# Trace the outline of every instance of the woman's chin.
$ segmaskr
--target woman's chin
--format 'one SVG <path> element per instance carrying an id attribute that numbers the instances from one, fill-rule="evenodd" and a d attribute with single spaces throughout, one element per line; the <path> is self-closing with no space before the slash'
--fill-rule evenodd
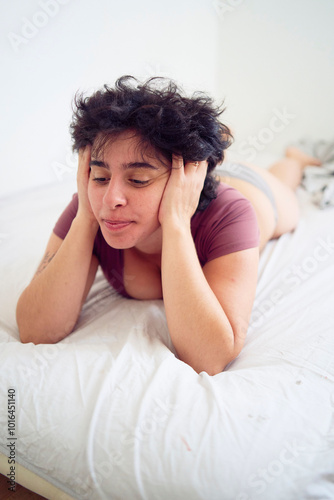
<path id="1" fill-rule="evenodd" d="M 128 234 L 124 234 L 126 231 L 119 231 L 111 232 L 101 227 L 101 231 L 104 239 L 109 246 L 116 249 L 124 249 L 131 248 L 136 245 L 137 239 L 132 235 Z"/>

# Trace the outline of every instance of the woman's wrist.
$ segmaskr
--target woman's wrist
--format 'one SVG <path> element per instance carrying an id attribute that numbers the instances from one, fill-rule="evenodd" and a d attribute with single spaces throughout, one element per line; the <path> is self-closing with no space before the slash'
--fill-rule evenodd
<path id="1" fill-rule="evenodd" d="M 87 216 L 79 211 L 76 216 L 73 220 L 72 224 L 74 224 L 79 227 L 83 230 L 88 232 L 95 236 L 99 228 L 99 224 L 96 218 L 92 218 Z"/>
<path id="2" fill-rule="evenodd" d="M 171 214 L 167 217 L 165 217 L 165 219 L 161 222 L 162 232 L 171 232 L 176 231 L 181 233 L 185 233 L 190 232 L 191 224 L 191 219 L 180 216 L 177 214 Z"/>
<path id="3" fill-rule="evenodd" d="M 174 255 L 172 249 L 179 248 L 183 248 L 188 245 L 187 241 L 192 245 L 194 244 L 192 236 L 190 222 L 181 221 L 178 219 L 169 219 L 168 221 L 166 220 L 162 227 L 162 251 L 164 255 L 164 260 L 169 254 Z"/>

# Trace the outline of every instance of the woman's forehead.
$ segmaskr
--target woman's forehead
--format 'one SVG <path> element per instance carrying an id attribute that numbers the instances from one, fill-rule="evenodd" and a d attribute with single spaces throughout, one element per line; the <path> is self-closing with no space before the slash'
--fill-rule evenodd
<path id="1" fill-rule="evenodd" d="M 119 148 L 120 152 L 127 156 L 131 156 L 139 161 L 145 161 L 149 160 L 154 161 L 167 168 L 171 168 L 171 162 L 164 154 L 151 144 L 148 139 L 143 138 L 136 130 L 126 130 L 116 134 L 100 133 L 95 140 L 92 147 L 92 157 L 100 160 L 105 161 L 107 157 L 115 152 L 115 148 Z"/>
<path id="2" fill-rule="evenodd" d="M 95 156 L 99 156 L 103 155 L 113 148 L 115 143 L 122 144 L 124 140 L 124 143 L 129 146 L 139 144 L 139 136 L 133 131 L 128 130 L 121 132 L 115 132 L 111 133 L 105 132 L 100 132 L 96 137 L 93 143 L 92 150 L 92 154 Z"/>

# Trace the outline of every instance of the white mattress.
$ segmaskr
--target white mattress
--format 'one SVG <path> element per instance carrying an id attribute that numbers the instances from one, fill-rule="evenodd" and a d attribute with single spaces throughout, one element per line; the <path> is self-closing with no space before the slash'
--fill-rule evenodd
<path id="1" fill-rule="evenodd" d="M 162 301 L 129 301 L 113 293 L 102 275 L 98 275 L 85 305 L 75 332 L 57 345 L 20 344 L 15 319 L 15 305 L 21 291 L 31 278 L 42 256 L 47 239 L 60 212 L 70 199 L 73 189 L 72 183 L 59 182 L 55 185 L 2 200 L 0 210 L 0 274 L 0 451 L 8 456 L 7 389 L 15 387 L 17 397 L 16 410 L 17 438 L 15 451 L 16 461 L 76 499 L 219 500 L 245 500 L 334 499 L 334 210 L 320 211 L 310 203 L 305 192 L 298 193 L 302 208 L 302 218 L 296 231 L 268 244 L 260 259 L 259 281 L 251 324 L 242 353 L 224 372 L 212 377 L 203 372 L 199 374 L 175 357 L 169 336 Z"/>

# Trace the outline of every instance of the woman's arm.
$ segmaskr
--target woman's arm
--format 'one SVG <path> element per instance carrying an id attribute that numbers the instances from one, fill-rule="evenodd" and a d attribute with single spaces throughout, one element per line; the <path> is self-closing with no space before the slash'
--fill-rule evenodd
<path id="1" fill-rule="evenodd" d="M 92 255 L 94 242 L 98 228 L 98 224 L 90 208 L 87 192 L 89 173 L 90 150 L 86 148 L 85 152 L 79 152 L 78 185 L 79 205 L 78 212 L 64 240 L 52 233 L 48 243 L 45 255 L 32 281 L 20 296 L 17 306 L 16 314 L 21 342 L 48 343 L 55 343 L 67 336 L 73 329 L 81 310 L 83 303 L 94 280 L 98 264 L 96 257 Z"/>
<path id="2" fill-rule="evenodd" d="M 255 294 L 259 253 L 257 248 L 237 252 L 212 260 L 201 269 L 190 228 L 190 220 L 196 208 L 206 172 L 206 162 L 201 162 L 197 169 L 192 163 L 183 167 L 183 162 L 179 158 L 177 168 L 173 169 L 164 194 L 159 215 L 163 232 L 162 263 L 162 277 L 163 295 L 168 325 L 173 344 L 180 358 L 194 368 L 197 372 L 204 371 L 211 375 L 219 373 L 239 354 L 245 338 Z"/>

